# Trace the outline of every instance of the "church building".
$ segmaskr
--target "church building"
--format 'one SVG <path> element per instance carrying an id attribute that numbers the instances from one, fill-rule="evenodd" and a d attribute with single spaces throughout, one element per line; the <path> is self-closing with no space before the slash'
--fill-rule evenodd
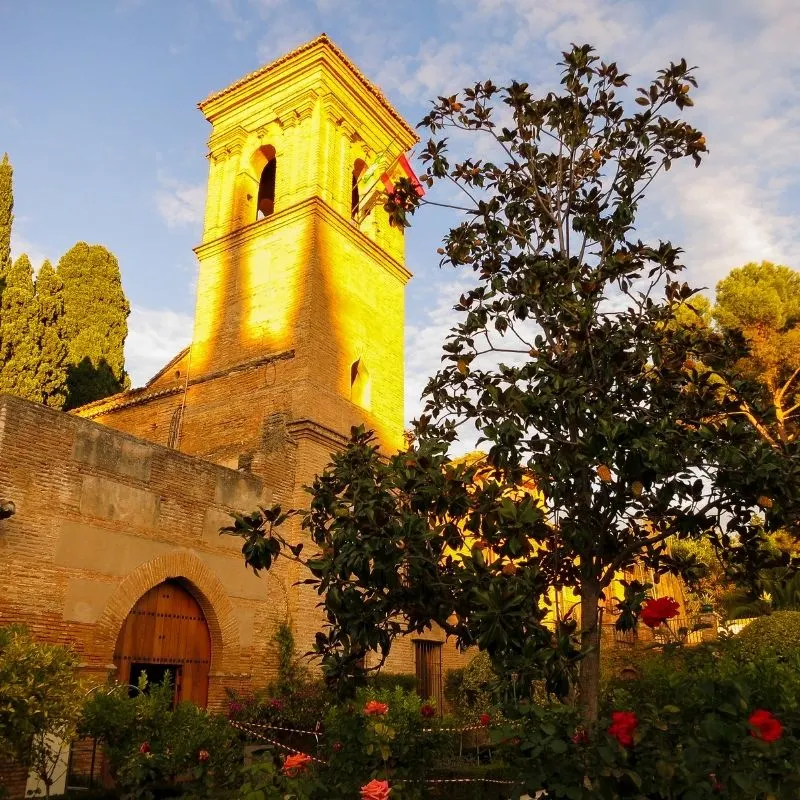
<path id="1" fill-rule="evenodd" d="M 0 625 L 24 623 L 38 639 L 75 646 L 89 680 L 131 682 L 142 669 L 155 678 L 171 674 L 178 697 L 219 709 L 228 689 L 262 688 L 275 673 L 277 658 L 272 639 L 278 625 L 291 623 L 299 652 L 308 651 L 321 621 L 316 593 L 294 583 L 303 577 L 291 562 L 258 577 L 244 566 L 240 539 L 218 535 L 232 513 L 275 502 L 301 508 L 308 502 L 303 489 L 346 442 L 351 426 L 363 423 L 376 431 L 386 452 L 397 450 L 403 442 L 404 292 L 411 273 L 405 268 L 403 230 L 393 227 L 364 176 L 380 177 L 418 138 L 383 95 L 324 34 L 198 104 L 210 124 L 208 189 L 202 242 L 196 247 L 199 275 L 192 342 L 142 388 L 124 392 L 66 414 L 0 394 L 0 498 L 13 503 L 14 514 L 0 521 Z M 461 660 L 436 631 L 398 643 L 386 668 L 417 673 L 430 694 L 440 698 L 442 669 Z"/>

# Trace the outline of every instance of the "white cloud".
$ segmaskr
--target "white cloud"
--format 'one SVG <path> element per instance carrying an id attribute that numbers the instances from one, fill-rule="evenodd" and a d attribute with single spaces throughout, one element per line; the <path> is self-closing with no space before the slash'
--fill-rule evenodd
<path id="1" fill-rule="evenodd" d="M 14 260 L 24 253 L 27 254 L 33 267 L 35 273 L 37 273 L 43 262 L 50 257 L 43 247 L 18 234 L 17 229 L 13 227 L 11 242 L 11 256 Z"/>
<path id="2" fill-rule="evenodd" d="M 238 0 L 210 0 L 211 5 L 213 6 L 221 18 L 229 27 L 235 40 L 241 41 L 247 38 L 251 32 L 252 28 L 252 23 L 246 17 L 243 11 L 240 9 Z"/>
<path id="3" fill-rule="evenodd" d="M 431 293 L 433 305 L 424 314 L 419 324 L 406 324 L 406 338 L 405 411 L 407 419 L 417 418 L 424 407 L 420 399 L 429 378 L 441 367 L 442 346 L 451 328 L 459 320 L 459 314 L 452 309 L 460 295 L 472 285 L 472 274 L 459 280 L 448 280 L 436 285 L 435 293 Z"/>
<path id="4" fill-rule="evenodd" d="M 711 152 L 699 169 L 678 167 L 653 185 L 641 217 L 640 234 L 652 239 L 668 237 L 685 249 L 686 280 L 711 287 L 732 268 L 751 260 L 769 259 L 800 268 L 800 231 L 796 223 L 795 201 L 800 175 L 800 89 L 792 77 L 800 68 L 800 50 L 796 46 L 796 31 L 800 29 L 800 5 L 792 0 L 771 0 L 757 5 L 740 0 L 722 3 L 715 0 L 700 6 L 681 0 L 665 8 L 616 0 L 600 3 L 587 0 L 480 0 L 467 11 L 459 0 L 442 0 L 453 9 L 447 29 L 441 29 L 412 51 L 405 46 L 387 54 L 378 74 L 379 82 L 412 100 L 451 92 L 477 78 L 491 77 L 500 82 L 509 74 L 521 80 L 555 82 L 554 61 L 571 42 L 593 42 L 602 58 L 619 60 L 620 67 L 633 73 L 633 86 L 648 82 L 658 68 L 685 55 L 690 64 L 697 64 L 700 86 L 687 119 L 706 133 Z M 449 309 L 459 293 L 451 283 L 444 283 L 417 325 L 408 327 L 407 417 L 419 414 L 419 392 L 438 367 L 442 344 L 455 316 Z M 472 155 L 486 143 L 473 139 Z"/>
<path id="5" fill-rule="evenodd" d="M 204 184 L 195 185 L 183 183 L 179 181 L 159 174 L 160 187 L 155 196 L 155 201 L 159 213 L 169 228 L 174 228 L 186 225 L 196 226 L 202 223 L 203 219 L 206 188 Z"/>
<path id="6" fill-rule="evenodd" d="M 266 34 L 259 40 L 257 48 L 257 55 L 260 62 L 267 63 L 296 48 L 319 33 L 315 26 L 314 20 L 310 14 L 296 4 L 286 5 L 280 0 L 263 7 L 261 13 L 265 20 L 262 27 L 266 30 Z M 280 6 L 279 11 L 275 6 Z M 260 0 L 262 4 L 266 1 Z"/>
<path id="7" fill-rule="evenodd" d="M 126 368 L 130 375 L 133 386 L 142 386 L 191 341 L 193 319 L 190 315 L 168 310 L 160 310 L 136 307 L 132 311 L 128 321 L 129 331 L 125 346 Z"/>

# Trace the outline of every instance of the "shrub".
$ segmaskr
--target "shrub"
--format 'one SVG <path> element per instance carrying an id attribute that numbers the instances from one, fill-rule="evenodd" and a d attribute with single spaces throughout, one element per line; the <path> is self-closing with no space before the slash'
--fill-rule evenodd
<path id="1" fill-rule="evenodd" d="M 402 673 L 378 672 L 370 676 L 367 680 L 367 684 L 368 688 L 375 692 L 399 688 L 408 694 L 416 692 L 417 688 L 417 680 L 415 674 Z"/>
<path id="2" fill-rule="evenodd" d="M 758 618 L 748 625 L 737 635 L 744 652 L 756 659 L 767 654 L 773 654 L 785 658 L 790 657 L 800 652 L 800 611 L 779 611 L 765 617 Z"/>
<path id="3" fill-rule="evenodd" d="M 322 721 L 329 706 L 331 693 L 321 680 L 313 678 L 305 664 L 295 653 L 294 638 L 290 626 L 286 623 L 279 626 L 273 638 L 278 654 L 278 677 L 264 689 L 244 693 L 228 690 L 228 717 L 233 720 L 263 725 L 274 725 L 305 730 L 314 729 Z"/>
<path id="4" fill-rule="evenodd" d="M 275 756 L 270 753 L 247 770 L 248 779 L 242 792 L 244 797 L 268 800 L 289 797 L 318 800 L 348 800 L 359 797 L 359 789 L 373 779 L 387 780 L 398 789 L 397 796 L 409 800 L 423 797 L 425 786 L 422 780 L 433 766 L 441 740 L 436 734 L 422 732 L 429 722 L 421 713 L 421 701 L 417 694 L 396 687 L 391 690 L 359 689 L 352 701 L 331 707 L 325 718 L 324 748 L 320 758 L 326 763 L 312 763 L 294 778 L 287 778 L 276 766 Z"/>
<path id="5" fill-rule="evenodd" d="M 453 712 L 465 725 L 477 722 L 481 714 L 494 704 L 496 699 L 494 686 L 498 683 L 497 677 L 492 668 L 490 659 L 487 653 L 479 651 L 465 667 L 448 671 L 445 676 L 444 694 Z"/>
<path id="6" fill-rule="evenodd" d="M 79 660 L 72 650 L 60 646 L 36 642 L 23 626 L 0 627 L 0 757 L 10 758 L 32 769 L 42 781 L 48 796 L 58 762 L 48 745 L 48 738 L 53 735 L 64 742 L 74 737 L 84 691 L 76 675 Z"/>
<path id="7" fill-rule="evenodd" d="M 640 678 L 612 682 L 597 727 L 585 728 L 574 707 L 525 705 L 509 710 L 511 722 L 493 732 L 495 742 L 513 777 L 525 779 L 525 789 L 532 795 L 543 788 L 551 800 L 636 797 L 651 800 L 704 800 L 722 796 L 731 800 L 786 799 L 800 796 L 800 764 L 796 757 L 800 731 L 800 671 L 797 663 L 789 663 L 774 656 L 752 660 L 735 640 L 650 654 L 637 662 Z"/>
<path id="8" fill-rule="evenodd" d="M 169 684 L 148 686 L 142 678 L 137 695 L 129 697 L 124 686 L 112 685 L 107 691 L 95 693 L 84 707 L 80 728 L 83 735 L 95 737 L 103 743 L 115 781 L 130 797 L 152 798 L 167 785 L 178 785 L 196 797 L 220 797 L 220 791 L 237 785 L 242 758 L 242 749 L 237 735 L 224 717 L 210 713 L 188 702 L 172 706 L 172 690 Z"/>

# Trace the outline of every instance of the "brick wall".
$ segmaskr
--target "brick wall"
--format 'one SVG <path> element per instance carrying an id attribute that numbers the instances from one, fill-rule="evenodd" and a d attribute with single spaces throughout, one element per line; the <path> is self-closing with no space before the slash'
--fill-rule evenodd
<path id="1" fill-rule="evenodd" d="M 257 578 L 243 566 L 240 540 L 218 536 L 218 528 L 229 521 L 228 511 L 246 509 L 271 501 L 272 492 L 259 477 L 230 470 L 4 394 L 0 398 L 0 494 L 16 502 L 16 515 L 0 524 L 0 564 L 5 578 L 0 587 L 0 624 L 24 622 L 38 639 L 72 645 L 78 650 L 87 679 L 101 682 L 113 669 L 112 657 L 118 631 L 132 605 L 150 588 L 171 577 L 184 578 L 206 614 L 212 640 L 210 705 L 221 705 L 225 687 L 262 686 L 274 672 L 275 656 L 270 645 L 272 631 L 286 617 L 286 578 L 277 571 Z"/>

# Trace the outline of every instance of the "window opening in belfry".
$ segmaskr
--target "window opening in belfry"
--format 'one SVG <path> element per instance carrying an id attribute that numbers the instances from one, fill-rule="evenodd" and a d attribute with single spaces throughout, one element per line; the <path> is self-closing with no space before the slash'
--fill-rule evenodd
<path id="1" fill-rule="evenodd" d="M 357 405 L 367 410 L 371 409 L 371 383 L 369 373 L 362 359 L 357 359 L 351 366 L 351 401 Z"/>
<path id="2" fill-rule="evenodd" d="M 274 212 L 275 191 L 276 179 L 276 158 L 272 157 L 266 164 L 261 173 L 259 185 L 257 204 L 257 219 L 261 219 L 270 215 Z"/>
<path id="3" fill-rule="evenodd" d="M 356 218 L 359 210 L 360 199 L 359 184 L 361 178 L 366 168 L 365 162 L 361 159 L 357 159 L 354 164 L 351 180 L 351 218 Z"/>

